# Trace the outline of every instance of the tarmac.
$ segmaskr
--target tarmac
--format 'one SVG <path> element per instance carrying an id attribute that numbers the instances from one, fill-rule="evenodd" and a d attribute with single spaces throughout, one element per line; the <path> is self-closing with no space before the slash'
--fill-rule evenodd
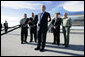
<path id="1" fill-rule="evenodd" d="M 10 32 L 7 34 L 1 36 L 1 56 L 84 56 L 84 30 L 71 30 L 70 37 L 70 46 L 66 48 L 62 45 L 64 42 L 64 38 L 62 33 L 60 33 L 60 41 L 61 45 L 57 46 L 59 45 L 52 45 L 53 40 L 54 38 L 53 37 L 53 33 L 49 33 L 48 31 L 47 36 L 45 51 L 44 52 L 36 51 L 33 49 L 37 47 L 37 43 L 33 42 L 31 43 L 29 42 L 30 38 L 29 30 L 28 33 L 28 39 L 27 37 L 28 44 L 21 44 L 20 29 L 20 28 L 15 30 L 11 32 Z"/>

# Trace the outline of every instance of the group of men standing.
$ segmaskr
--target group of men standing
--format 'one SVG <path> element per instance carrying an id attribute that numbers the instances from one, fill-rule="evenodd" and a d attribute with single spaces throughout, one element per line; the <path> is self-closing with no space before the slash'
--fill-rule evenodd
<path id="1" fill-rule="evenodd" d="M 28 23 L 30 27 L 30 42 L 33 42 L 33 33 L 34 35 L 34 39 L 36 43 L 37 41 L 37 28 L 38 16 L 36 14 L 35 16 L 33 12 L 32 14 L 32 17 L 28 18 L 27 19 L 27 14 L 24 14 L 24 18 L 23 19 L 22 18 L 20 22 L 21 30 L 21 44 L 26 43 L 27 43 L 27 39 L 28 31 Z"/>
<path id="2" fill-rule="evenodd" d="M 55 13 L 54 16 L 54 18 L 51 23 L 52 23 L 53 27 L 52 25 L 53 36 L 54 34 L 54 40 L 53 44 L 54 44 L 60 45 L 60 26 L 62 23 L 62 29 L 64 36 L 64 43 L 65 47 L 68 47 L 69 45 L 69 38 L 70 28 L 72 25 L 71 19 L 67 17 L 67 13 L 64 13 L 64 14 L 63 18 L 61 18 L 59 17 L 60 13 Z"/>
<path id="3" fill-rule="evenodd" d="M 44 51 L 46 42 L 46 38 L 48 27 L 48 22 L 52 21 L 51 20 L 50 14 L 44 10 L 46 9 L 45 5 L 43 5 L 42 4 L 41 9 L 42 12 L 37 15 L 34 15 L 34 13 L 32 13 L 32 17 L 28 18 L 27 19 L 27 14 L 24 14 L 24 18 L 23 19 L 22 18 L 20 22 L 21 28 L 21 44 L 26 43 L 27 43 L 28 28 L 28 23 L 30 27 L 30 42 L 34 41 L 33 40 L 33 33 L 34 35 L 34 39 L 36 43 L 38 39 L 38 43 L 36 48 L 34 49 L 37 50 Z M 53 27 L 52 28 L 54 37 L 54 41 L 53 44 L 61 45 L 60 44 L 60 25 L 62 24 L 63 31 L 65 40 L 65 44 L 64 42 L 66 48 L 67 47 L 69 46 L 69 36 L 71 24 L 71 19 L 67 17 L 67 13 L 64 14 L 64 18 L 63 19 L 59 17 L 59 13 L 55 13 L 54 16 L 54 18 L 51 23 L 52 23 Z"/>

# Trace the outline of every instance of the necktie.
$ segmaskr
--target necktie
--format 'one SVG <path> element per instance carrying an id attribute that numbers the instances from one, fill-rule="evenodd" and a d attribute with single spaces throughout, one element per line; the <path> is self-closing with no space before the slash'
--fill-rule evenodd
<path id="1" fill-rule="evenodd" d="M 42 11 L 40 18 L 41 19 L 43 15 L 43 13 Z"/>
<path id="2" fill-rule="evenodd" d="M 56 23 L 57 19 L 55 19 L 55 23 L 54 26 Z"/>
<path id="3" fill-rule="evenodd" d="M 43 15 L 43 11 L 40 16 L 39 25 L 40 23 Z"/>

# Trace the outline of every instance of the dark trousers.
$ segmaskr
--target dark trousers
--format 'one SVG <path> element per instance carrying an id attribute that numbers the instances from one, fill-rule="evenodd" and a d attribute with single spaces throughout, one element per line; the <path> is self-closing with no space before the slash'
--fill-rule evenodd
<path id="1" fill-rule="evenodd" d="M 8 27 L 5 27 L 5 33 L 9 32 L 8 31 Z"/>
<path id="2" fill-rule="evenodd" d="M 44 32 L 38 31 L 38 43 L 37 48 L 39 48 L 44 49 L 45 47 L 46 40 L 46 36 L 47 32 Z"/>
<path id="3" fill-rule="evenodd" d="M 21 30 L 21 41 L 22 43 L 27 41 L 28 29 L 27 27 L 22 27 Z"/>
<path id="4" fill-rule="evenodd" d="M 65 46 L 69 46 L 69 37 L 70 31 L 70 27 L 64 27 L 63 25 L 63 29 L 64 41 Z"/>
<path id="5" fill-rule="evenodd" d="M 30 41 L 33 41 L 33 33 L 34 35 L 34 39 L 36 43 L 37 39 L 37 26 L 30 28 Z"/>
<path id="6" fill-rule="evenodd" d="M 53 32 L 54 38 L 54 42 L 52 43 L 57 43 L 59 46 L 60 42 L 60 29 L 54 29 Z"/>

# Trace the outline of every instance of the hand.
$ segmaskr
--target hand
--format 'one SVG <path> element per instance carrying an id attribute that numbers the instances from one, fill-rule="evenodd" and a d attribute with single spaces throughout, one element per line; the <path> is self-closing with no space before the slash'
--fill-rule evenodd
<path id="1" fill-rule="evenodd" d="M 55 25 L 54 28 L 55 29 L 56 29 Z"/>
<path id="2" fill-rule="evenodd" d="M 30 26 L 33 27 L 35 27 L 35 25 Z"/>
<path id="3" fill-rule="evenodd" d="M 49 22 L 51 18 L 48 16 L 48 20 Z"/>
<path id="4" fill-rule="evenodd" d="M 35 26 L 35 25 L 34 24 L 34 26 Z"/>
<path id="5" fill-rule="evenodd" d="M 31 20 L 29 20 L 28 23 L 31 23 Z"/>

